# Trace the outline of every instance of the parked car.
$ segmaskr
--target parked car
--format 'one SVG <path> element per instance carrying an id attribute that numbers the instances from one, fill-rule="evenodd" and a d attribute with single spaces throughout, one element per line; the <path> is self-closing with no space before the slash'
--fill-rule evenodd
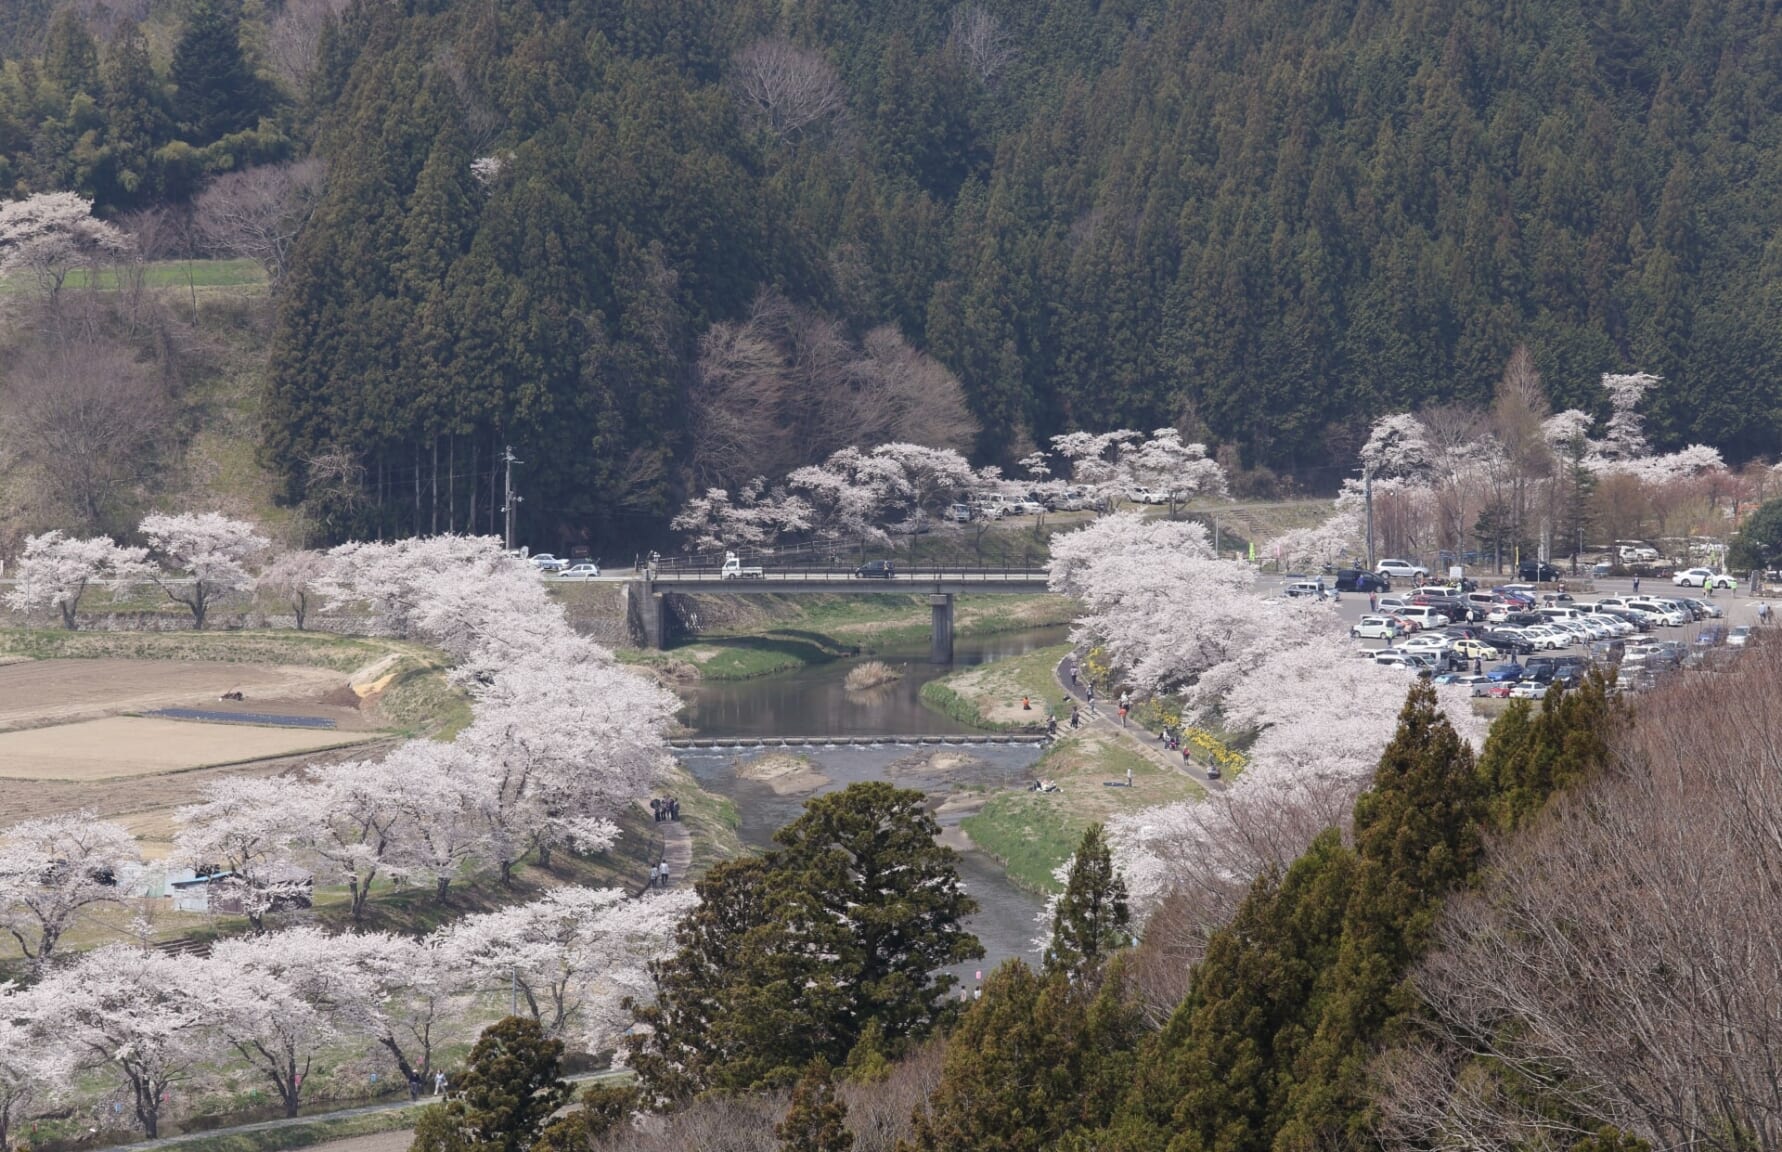
<path id="1" fill-rule="evenodd" d="M 1437 633 L 1423 633 L 1405 639 L 1397 645 L 1399 650 L 1406 653 L 1419 652 L 1443 652 L 1453 647 L 1454 643 L 1450 638 Z"/>
<path id="2" fill-rule="evenodd" d="M 1745 647 L 1751 642 L 1752 628 L 1745 626 L 1739 626 L 1731 629 L 1727 636 L 1726 641 L 1727 647 Z"/>
<path id="3" fill-rule="evenodd" d="M 1606 663 L 1619 663 L 1623 658 L 1625 651 L 1625 641 L 1617 639 L 1595 641 L 1590 645 L 1588 650 L 1592 659 Z"/>
<path id="4" fill-rule="evenodd" d="M 1658 600 L 1628 600 L 1627 606 L 1655 618 L 1661 623 L 1667 626 L 1679 627 L 1688 621 L 1686 615 L 1680 608 L 1663 604 Z"/>
<path id="5" fill-rule="evenodd" d="M 1487 630 L 1480 638 L 1485 643 L 1513 656 L 1533 653 L 1536 645 L 1517 630 L 1506 628 Z"/>
<path id="6" fill-rule="evenodd" d="M 1390 558 L 1379 561 L 1375 568 L 1376 574 L 1391 579 L 1403 579 L 1413 581 L 1425 580 L 1430 573 L 1427 568 L 1402 559 Z"/>
<path id="7" fill-rule="evenodd" d="M 1525 560 L 1518 566 L 1518 576 L 1520 580 L 1537 583 L 1555 581 L 1561 578 L 1561 571 L 1549 563 L 1533 560 Z"/>
<path id="8" fill-rule="evenodd" d="M 569 567 L 563 570 L 557 575 L 560 580 L 588 580 L 600 577 L 600 569 L 598 564 L 594 562 L 582 562 Z"/>
<path id="9" fill-rule="evenodd" d="M 1728 574 L 1716 573 L 1707 568 L 1697 567 L 1678 572 L 1673 576 L 1672 581 L 1675 586 L 1686 587 L 1735 589 L 1738 581 Z"/>
<path id="10" fill-rule="evenodd" d="M 1543 680 L 1526 680 L 1517 684 L 1509 693 L 1510 699 L 1538 700 L 1544 698 L 1551 689 L 1551 682 Z"/>
<path id="11" fill-rule="evenodd" d="M 1391 617 L 1382 615 L 1368 615 L 1362 617 L 1358 623 L 1351 628 L 1351 636 L 1360 639 L 1384 639 L 1390 642 L 1403 633 L 1404 629 L 1400 622 Z"/>
<path id="12" fill-rule="evenodd" d="M 1484 676 L 1467 672 L 1451 671 L 1435 676 L 1432 682 L 1437 685 L 1467 687 L 1475 695 L 1482 695 L 1489 683 Z"/>
<path id="13" fill-rule="evenodd" d="M 1344 568 L 1336 570 L 1334 582 L 1336 589 L 1343 592 L 1353 592 L 1364 593 L 1389 591 L 1391 586 L 1389 578 L 1363 570 Z"/>
<path id="14" fill-rule="evenodd" d="M 894 562 L 890 560 L 871 560 L 859 566 L 855 572 L 856 578 L 869 579 L 895 579 L 896 574 Z"/>
<path id="15" fill-rule="evenodd" d="M 1510 661 L 1488 669 L 1485 674 L 1488 681 L 1495 682 L 1504 682 L 1513 683 L 1518 681 L 1523 677 L 1525 670 L 1524 666 L 1514 661 Z"/>
<path id="16" fill-rule="evenodd" d="M 1286 585 L 1283 589 L 1283 594 L 1290 598 L 1316 598 L 1325 592 L 1322 583 L 1314 581 L 1295 581 Z"/>
<path id="17" fill-rule="evenodd" d="M 1040 502 L 1026 498 L 1021 498 L 1012 501 L 1009 505 L 1009 515 L 1040 515 L 1047 509 Z"/>
<path id="18" fill-rule="evenodd" d="M 558 558 L 548 553 L 542 553 L 531 556 L 529 562 L 541 572 L 558 573 L 569 567 L 569 561 Z"/>
<path id="19" fill-rule="evenodd" d="M 1722 619 L 1725 614 L 1724 609 L 1719 603 L 1702 600 L 1698 598 L 1689 598 L 1687 602 L 1698 614 L 1698 619 Z"/>
<path id="20" fill-rule="evenodd" d="M 953 503 L 949 507 L 943 517 L 947 520 L 956 523 L 968 523 L 975 518 L 972 506 L 965 503 Z"/>
<path id="21" fill-rule="evenodd" d="M 1381 596 L 1378 601 L 1380 611 L 1390 612 L 1408 606 L 1410 602 L 1405 596 Z"/>
<path id="22" fill-rule="evenodd" d="M 1457 655 L 1466 659 L 1483 660 L 1497 660 L 1501 654 L 1496 647 L 1477 639 L 1465 639 L 1455 642 L 1452 649 Z"/>
<path id="23" fill-rule="evenodd" d="M 1726 642 L 1728 635 L 1728 631 L 1724 626 L 1712 625 L 1701 630 L 1697 635 L 1694 642 L 1697 646 L 1710 647 L 1720 645 Z"/>
<path id="24" fill-rule="evenodd" d="M 1392 614 L 1403 619 L 1415 621 L 1424 628 L 1437 628 L 1452 622 L 1451 618 L 1436 608 L 1426 605 L 1417 605 L 1413 604 L 1395 610 Z"/>

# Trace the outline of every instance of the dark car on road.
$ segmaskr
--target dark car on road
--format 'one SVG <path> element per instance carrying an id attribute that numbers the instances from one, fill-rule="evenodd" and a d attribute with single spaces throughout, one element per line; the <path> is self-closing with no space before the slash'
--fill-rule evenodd
<path id="1" fill-rule="evenodd" d="M 888 560 L 871 560 L 856 568 L 855 577 L 865 579 L 894 579 L 896 574 L 893 561 Z"/>
<path id="2" fill-rule="evenodd" d="M 1518 568 L 1518 578 L 1525 582 L 1534 582 L 1557 581 L 1562 577 L 1559 569 L 1550 564 L 1532 560 L 1522 561 Z"/>
<path id="3" fill-rule="evenodd" d="M 1527 655 L 1535 650 L 1532 642 L 1521 637 L 1496 630 L 1487 630 L 1478 639 L 1500 650 L 1516 655 Z"/>
<path id="4" fill-rule="evenodd" d="M 1363 593 L 1374 592 L 1390 592 L 1391 584 L 1387 577 L 1363 570 L 1346 568 L 1336 570 L 1334 577 L 1335 588 L 1339 591 Z"/>
<path id="5" fill-rule="evenodd" d="M 1512 661 L 1489 668 L 1485 673 L 1487 680 L 1494 683 L 1513 683 L 1519 681 L 1524 673 L 1524 667 Z"/>

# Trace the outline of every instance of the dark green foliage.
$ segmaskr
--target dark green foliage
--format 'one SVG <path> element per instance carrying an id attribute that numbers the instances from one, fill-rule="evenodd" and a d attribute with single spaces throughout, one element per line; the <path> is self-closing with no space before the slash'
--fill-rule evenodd
<path id="1" fill-rule="evenodd" d="M 255 127 L 267 101 L 264 88 L 242 53 L 239 0 L 193 0 L 186 23 L 172 55 L 171 79 L 175 88 L 175 113 L 185 140 L 198 147 Z"/>
<path id="2" fill-rule="evenodd" d="M 1052 939 L 1045 956 L 1045 968 L 1077 976 L 1097 970 L 1109 955 L 1131 941 L 1128 933 L 1129 913 L 1125 883 L 1114 865 L 1102 824 L 1093 824 L 1086 830 L 1072 859 L 1067 884 L 1054 912 Z"/>
<path id="3" fill-rule="evenodd" d="M 498 1152 L 525 1152 L 534 1147 L 550 1117 L 570 1099 L 569 1086 L 558 1078 L 558 1065 L 563 1049 L 562 1042 L 545 1037 L 538 1023 L 528 1017 L 507 1017 L 488 1027 L 478 1039 L 446 1103 L 423 1112 L 410 1152 L 453 1152 L 470 1149 L 489 1149 Z"/>
<path id="4" fill-rule="evenodd" d="M 1493 730 L 1477 763 L 1437 709 L 1431 688 L 1414 688 L 1370 788 L 1356 801 L 1353 848 L 1328 832 L 1283 875 L 1259 880 L 1231 923 L 1214 935 L 1193 975 L 1190 993 L 1164 1030 L 1141 1048 L 1135 1085 L 1114 1123 L 1096 1137 L 1107 1148 L 1224 1152 L 1372 1146 L 1366 1068 L 1375 1050 L 1401 1036 L 1419 1008 L 1406 977 L 1425 949 L 1445 896 L 1470 882 L 1490 832 L 1511 828 L 1540 809 L 1548 797 L 1606 764 L 1608 737 L 1621 718 L 1596 679 L 1576 691 L 1557 694 L 1538 716 L 1514 707 Z"/>
<path id="5" fill-rule="evenodd" d="M 795 1083 L 787 1114 L 774 1130 L 782 1152 L 851 1152 L 855 1138 L 845 1125 L 847 1106 L 836 1096 L 830 1066 L 819 1057 Z"/>
<path id="6" fill-rule="evenodd" d="M 1105 1124 L 1130 1081 L 1142 1025 L 1137 1006 L 1131 1001 L 1120 961 L 1111 965 L 1105 979 L 1073 982 L 1065 972 L 1037 973 L 1018 960 L 1011 960 L 996 969 L 948 1037 L 940 1086 L 917 1118 L 913 1142 L 916 1152 L 969 1149 L 975 1152 L 1034 1152 L 1054 1148 L 1065 1135 Z"/>
<path id="7" fill-rule="evenodd" d="M 1757 569 L 1769 570 L 1782 565 L 1782 498 L 1766 502 L 1748 516 L 1730 542 L 1728 562 L 1732 570 L 1742 572 Z"/>
<path id="8" fill-rule="evenodd" d="M 570 1108 L 546 1126 L 534 1146 L 535 1152 L 595 1152 L 605 1135 L 624 1122 L 642 1106 L 635 1086 L 595 1083 L 587 1086 L 579 1098 L 579 1107 Z"/>
<path id="9" fill-rule="evenodd" d="M 814 1059 L 866 1067 L 893 1056 L 943 1023 L 952 977 L 936 970 L 983 954 L 977 940 L 960 926 L 976 905 L 960 888 L 953 851 L 934 843 L 938 828 L 922 806 L 923 794 L 865 782 L 810 801 L 803 816 L 776 833 L 776 847 L 764 856 L 715 866 L 696 886 L 703 902 L 677 928 L 675 955 L 652 968 L 658 987 L 657 1002 L 638 1011 L 649 1032 L 631 1037 L 632 1062 L 647 1089 L 657 1098 L 676 1098 L 711 1089 L 740 1090 L 791 1083 Z"/>

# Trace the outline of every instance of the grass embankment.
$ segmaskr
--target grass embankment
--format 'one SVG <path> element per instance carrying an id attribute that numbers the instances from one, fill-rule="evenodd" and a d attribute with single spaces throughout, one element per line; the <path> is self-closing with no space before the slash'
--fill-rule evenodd
<path id="1" fill-rule="evenodd" d="M 1202 785 L 1180 771 L 1167 769 L 1103 733 L 1084 733 L 1065 737 L 1048 750 L 1032 770 L 1035 777 L 1058 784 L 1058 793 L 1004 792 L 992 796 L 977 813 L 962 820 L 962 826 L 976 846 L 999 861 L 1014 883 L 1036 892 L 1049 893 L 1059 890 L 1052 873 L 1070 857 L 1088 824 L 1104 821 L 1111 815 L 1161 804 L 1205 797 Z M 1124 787 L 1128 768 L 1132 771 L 1133 787 Z"/>
<path id="2" fill-rule="evenodd" d="M 697 638 L 660 653 L 626 651 L 620 655 L 631 662 L 688 665 L 703 679 L 746 679 L 828 662 L 854 653 L 925 649 L 930 635 L 932 609 L 919 595 L 866 595 L 713 597 L 700 610 L 710 619 L 727 610 L 731 618 L 711 626 Z M 1065 598 L 1048 594 L 960 597 L 955 606 L 955 636 L 968 638 L 1068 623 L 1074 617 L 1074 606 Z"/>
<path id="3" fill-rule="evenodd" d="M 1070 651 L 1069 644 L 1040 649 L 1022 656 L 965 669 L 923 685 L 920 696 L 925 705 L 960 722 L 988 730 L 1008 731 L 1043 726 L 1049 713 L 1059 708 L 1060 691 L 1053 671 L 1060 660 Z M 1022 699 L 1027 699 L 1031 707 L 1023 710 Z"/>

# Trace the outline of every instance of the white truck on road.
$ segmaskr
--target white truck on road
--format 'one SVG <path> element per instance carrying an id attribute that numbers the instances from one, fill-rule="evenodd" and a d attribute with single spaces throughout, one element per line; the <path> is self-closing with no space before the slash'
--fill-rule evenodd
<path id="1" fill-rule="evenodd" d="M 721 575 L 723 580 L 742 579 L 762 579 L 764 575 L 763 569 L 759 566 L 743 566 L 739 557 L 735 552 L 727 552 L 726 557 L 721 569 Z"/>

